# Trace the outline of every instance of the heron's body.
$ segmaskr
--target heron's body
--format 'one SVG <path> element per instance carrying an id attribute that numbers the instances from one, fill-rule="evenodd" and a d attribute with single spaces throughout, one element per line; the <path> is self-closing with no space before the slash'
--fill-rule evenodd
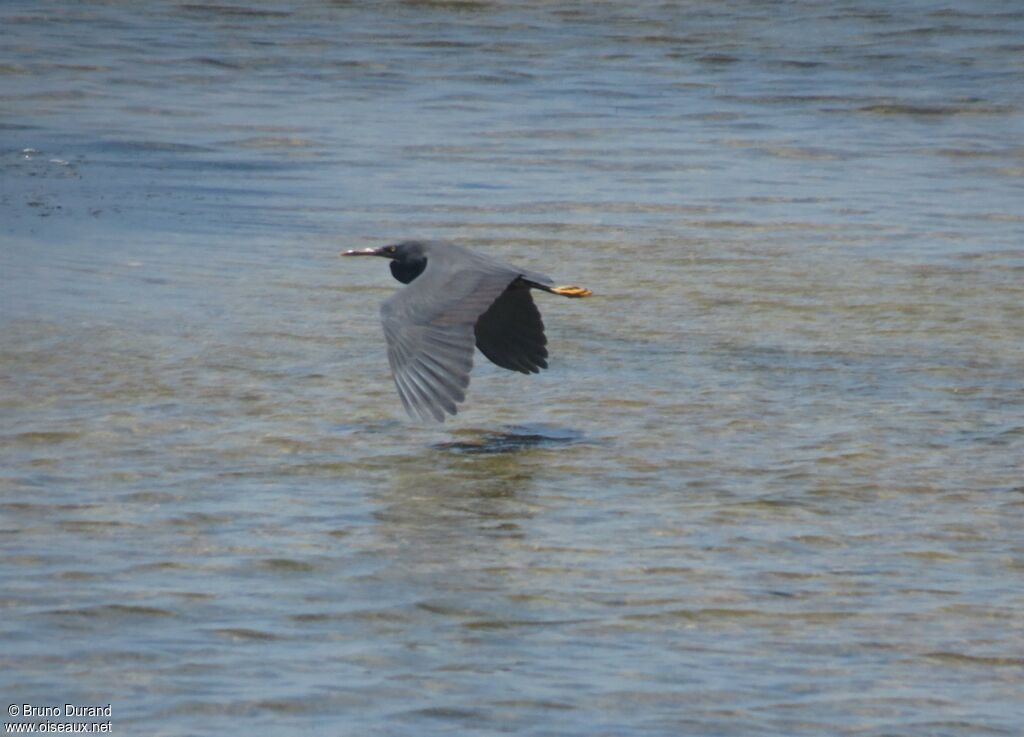
<path id="1" fill-rule="evenodd" d="M 376 255 L 391 258 L 391 270 L 396 279 L 408 285 L 384 301 L 381 313 L 393 378 L 407 412 L 414 417 L 443 421 L 446 413 L 457 414 L 457 404 L 464 400 L 473 361 L 474 345 L 498 367 L 534 374 L 547 367 L 547 351 L 542 318 L 531 296 L 531 288 L 571 297 L 589 296 L 589 290 L 576 287 L 554 287 L 550 277 L 512 266 L 450 243 L 409 241 L 378 249 L 348 252 L 344 255 Z"/>

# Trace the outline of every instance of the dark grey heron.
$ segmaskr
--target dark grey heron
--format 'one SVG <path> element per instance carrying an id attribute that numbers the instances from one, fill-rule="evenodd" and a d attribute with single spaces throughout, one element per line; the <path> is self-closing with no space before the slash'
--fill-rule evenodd
<path id="1" fill-rule="evenodd" d="M 542 318 L 530 294 L 533 289 L 572 298 L 591 296 L 591 290 L 575 286 L 555 286 L 548 276 L 516 267 L 450 243 L 412 240 L 376 248 L 343 251 L 343 256 L 378 256 L 390 259 L 392 276 L 408 286 L 385 300 L 380 307 L 392 376 L 406 411 L 412 418 L 444 420 L 446 412 L 454 416 L 469 384 L 474 345 L 496 366 L 524 373 L 536 373 L 547 367 L 547 344 Z"/>

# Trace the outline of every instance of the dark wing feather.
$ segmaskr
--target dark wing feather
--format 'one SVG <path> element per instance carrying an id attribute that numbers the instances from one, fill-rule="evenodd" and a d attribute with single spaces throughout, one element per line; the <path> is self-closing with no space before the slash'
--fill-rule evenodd
<path id="1" fill-rule="evenodd" d="M 523 271 L 450 244 L 434 243 L 427 253 L 427 265 L 423 273 L 410 284 L 387 299 L 381 306 L 381 315 L 388 348 L 388 358 L 394 380 L 406 411 L 415 419 L 444 421 L 445 413 L 456 414 L 458 403 L 464 400 L 472 366 L 475 340 L 474 328 L 479 318 Z"/>
<path id="2" fill-rule="evenodd" d="M 445 411 L 455 415 L 457 403 L 464 400 L 472 363 L 472 335 L 458 328 L 403 324 L 385 317 L 383 321 L 388 347 L 388 359 L 399 395 L 408 414 L 426 421 L 432 418 L 443 422 Z"/>
<path id="3" fill-rule="evenodd" d="M 487 358 L 500 367 L 524 373 L 538 373 L 541 368 L 547 368 L 547 352 L 543 321 L 527 287 L 513 286 L 505 290 L 478 319 L 475 326 L 476 345 Z"/>

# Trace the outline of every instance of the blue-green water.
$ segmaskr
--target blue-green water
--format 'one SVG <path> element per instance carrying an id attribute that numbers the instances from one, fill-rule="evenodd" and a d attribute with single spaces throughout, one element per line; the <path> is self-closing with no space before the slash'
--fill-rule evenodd
<path id="1" fill-rule="evenodd" d="M 564 735 L 1017 735 L 1024 720 L 1024 246 L 1024 11 L 1007 2 L 897 3 L 262 2 L 249 4 L 4 2 L 0 11 L 0 697 L 10 704 L 111 705 L 113 734 Z M 388 375 L 377 304 L 397 287 L 382 263 L 340 261 L 336 252 L 410 237 L 447 238 L 597 292 L 589 301 L 538 296 L 549 336 L 550 369 L 537 377 L 509 373 L 478 359 L 464 412 L 439 428 L 408 421 Z"/>

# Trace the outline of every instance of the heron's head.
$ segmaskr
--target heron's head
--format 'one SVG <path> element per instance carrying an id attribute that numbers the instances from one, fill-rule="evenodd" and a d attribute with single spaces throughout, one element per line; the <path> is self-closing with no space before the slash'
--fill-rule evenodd
<path id="1" fill-rule="evenodd" d="M 381 256 L 392 260 L 390 266 L 392 273 L 396 279 L 403 283 L 408 284 L 423 272 L 427 265 L 426 245 L 419 241 L 404 241 L 374 249 L 361 249 L 345 251 L 341 255 L 348 256 Z"/>

